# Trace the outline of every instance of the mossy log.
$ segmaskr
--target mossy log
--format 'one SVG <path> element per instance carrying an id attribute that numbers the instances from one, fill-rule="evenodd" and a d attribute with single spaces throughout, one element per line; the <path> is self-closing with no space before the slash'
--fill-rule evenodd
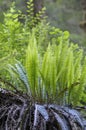
<path id="1" fill-rule="evenodd" d="M 32 103 L 27 95 L 19 93 L 14 93 L 14 92 L 3 89 L 0 89 L 0 130 L 86 130 L 86 121 L 77 110 L 71 108 L 60 106 L 55 105 L 51 104 L 52 105 L 47 104 L 43 105 L 37 104 Z"/>

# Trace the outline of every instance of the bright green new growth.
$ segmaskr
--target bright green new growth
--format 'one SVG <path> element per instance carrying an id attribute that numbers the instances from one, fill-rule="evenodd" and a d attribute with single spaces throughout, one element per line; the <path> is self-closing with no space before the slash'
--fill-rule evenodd
<path id="1" fill-rule="evenodd" d="M 17 70 L 16 69 L 17 75 L 19 75 L 23 82 L 26 88 L 28 88 L 28 94 L 32 96 L 35 101 L 45 103 L 47 102 L 52 103 L 56 103 L 61 105 L 65 104 L 69 104 L 71 103 L 74 105 L 78 104 L 82 96 L 84 87 L 86 84 L 86 59 L 83 55 L 83 52 L 81 48 L 80 50 L 77 44 L 70 43 L 69 38 L 69 34 L 67 31 L 63 32 L 59 30 L 57 38 L 52 38 L 52 40 L 48 46 L 46 50 L 43 55 L 39 50 L 39 47 L 41 47 L 41 45 L 38 45 L 36 40 L 35 35 L 32 34 L 32 37 L 29 37 L 29 43 L 28 48 L 26 54 L 26 62 L 25 64 L 26 74 L 28 78 L 28 83 L 27 80 L 27 79 L 19 62 L 17 65 L 19 69 L 20 68 L 21 71 Z M 27 86 L 26 83 L 27 83 L 29 84 Z M 26 77 L 26 80 L 23 79 L 25 79 Z M 22 75 L 22 79 L 21 77 Z M 77 94 L 77 98 L 76 96 Z"/>
<path id="2" fill-rule="evenodd" d="M 35 37 L 32 37 L 32 39 L 30 39 L 30 41 L 27 51 L 26 58 L 27 56 L 26 63 L 26 68 L 29 80 L 30 86 L 33 86 L 31 87 L 30 87 L 32 95 L 36 96 L 38 92 L 38 73 L 39 65 L 38 61 L 39 63 L 38 58 L 38 53 L 37 46 L 35 45 L 37 45 Z"/>

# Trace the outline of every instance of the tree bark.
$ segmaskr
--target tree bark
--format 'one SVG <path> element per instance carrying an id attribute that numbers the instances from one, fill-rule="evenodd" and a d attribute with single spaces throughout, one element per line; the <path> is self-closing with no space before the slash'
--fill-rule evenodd
<path id="1" fill-rule="evenodd" d="M 44 0 L 33 0 L 34 4 L 34 15 L 35 17 L 36 13 L 38 13 L 43 7 Z"/>
<path id="2" fill-rule="evenodd" d="M 82 20 L 80 24 L 80 26 L 86 33 L 86 0 L 81 0 L 82 7 L 83 13 Z"/>

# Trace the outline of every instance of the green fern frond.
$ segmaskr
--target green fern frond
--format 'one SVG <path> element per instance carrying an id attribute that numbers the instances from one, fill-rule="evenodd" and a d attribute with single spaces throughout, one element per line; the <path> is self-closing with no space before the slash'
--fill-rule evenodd
<path id="1" fill-rule="evenodd" d="M 16 70 L 17 68 L 17 73 L 18 73 L 21 80 L 25 85 L 26 87 L 26 89 L 29 95 L 31 96 L 30 85 L 29 87 L 28 79 L 27 75 L 23 67 L 19 61 L 16 65 L 15 63 Z"/>
<path id="2" fill-rule="evenodd" d="M 74 80 L 76 81 L 80 79 L 81 75 L 82 67 L 81 62 L 82 64 L 83 55 L 83 51 L 81 50 L 76 53 L 78 54 L 75 54 L 75 58 L 76 57 L 74 61 L 75 62 L 74 67 L 75 74 L 74 75 Z"/>
<path id="3" fill-rule="evenodd" d="M 62 87 L 64 86 L 66 81 L 64 78 L 65 78 L 65 72 L 67 70 L 67 65 L 66 65 L 67 63 L 66 62 L 67 62 L 67 58 L 68 58 L 68 51 L 67 50 L 68 50 L 68 44 L 67 44 L 67 41 L 66 44 L 65 43 L 63 44 L 63 39 L 62 38 L 59 39 L 61 42 L 59 45 L 57 45 L 58 50 L 60 49 L 60 53 L 58 58 L 58 55 L 56 54 L 56 59 L 57 59 L 57 80 L 61 79 L 60 80 L 65 80 L 61 82 L 63 83 L 63 85 L 61 83 Z M 58 53 L 59 51 L 57 52 Z M 60 47 L 60 46 L 62 46 Z M 62 44 L 62 45 L 61 45 Z M 57 51 L 57 50 L 56 50 Z M 64 76 L 63 76 L 64 75 Z M 63 78 L 64 77 L 64 78 Z"/>
<path id="4" fill-rule="evenodd" d="M 70 87 L 71 85 L 74 81 L 74 59 L 72 47 L 71 46 L 68 52 L 68 56 L 67 67 L 67 80 L 66 78 L 67 82 L 67 87 Z"/>
<path id="5" fill-rule="evenodd" d="M 84 85 L 86 82 L 86 57 L 85 57 L 82 69 L 82 71 L 80 79 L 81 85 Z"/>
<path id="6" fill-rule="evenodd" d="M 28 42 L 31 42 L 29 43 L 26 55 L 26 66 L 25 64 L 26 69 L 29 79 L 30 86 L 32 93 L 32 95 L 35 95 L 36 94 L 38 89 L 37 90 L 38 84 L 38 71 L 39 67 L 38 54 L 37 46 L 35 37 L 31 38 L 32 39 Z"/>
<path id="7" fill-rule="evenodd" d="M 11 75 L 12 78 L 13 76 L 13 80 L 15 77 L 15 81 L 20 80 L 21 80 L 21 81 L 25 87 L 26 88 L 26 92 L 31 96 L 31 93 L 28 81 L 27 75 L 23 67 L 20 62 L 17 61 L 17 65 L 16 63 L 15 66 L 9 65 L 9 69 L 8 69 Z M 18 86 L 18 85 L 17 84 L 17 86 Z"/>
<path id="8" fill-rule="evenodd" d="M 76 50 L 77 51 L 73 50 L 76 51 L 74 53 L 75 55 L 74 56 L 73 67 L 70 69 L 74 70 L 74 78 L 72 79 L 74 79 L 70 86 L 69 91 L 69 96 L 68 94 L 69 98 L 68 96 L 69 100 L 68 98 L 69 102 L 72 101 L 73 104 L 76 105 L 76 102 L 79 102 L 82 94 L 83 92 L 83 87 L 85 86 L 81 85 L 82 79 L 80 80 L 82 73 L 83 72 L 82 68 L 83 64 L 82 66 L 83 53 L 82 50 L 79 49 L 78 51 Z M 75 96 L 78 95 L 77 97 Z"/>
<path id="9" fill-rule="evenodd" d="M 44 88 L 45 92 L 45 98 L 46 96 L 46 95 L 50 97 L 51 94 L 52 96 L 52 99 L 56 97 L 53 97 L 56 93 L 56 60 L 53 53 L 51 46 L 49 45 L 47 50 L 45 54 L 44 55 L 42 65 L 42 70 L 41 71 L 42 75 L 41 73 L 42 77 L 40 78 L 44 78 L 42 80 L 44 85 L 42 86 L 46 88 Z"/>

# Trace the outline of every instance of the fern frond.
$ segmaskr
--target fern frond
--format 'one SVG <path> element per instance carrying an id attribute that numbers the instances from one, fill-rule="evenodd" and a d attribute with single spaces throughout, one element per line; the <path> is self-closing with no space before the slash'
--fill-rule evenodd
<path id="1" fill-rule="evenodd" d="M 35 37 L 31 38 L 29 42 L 30 42 L 28 46 L 28 48 L 26 54 L 26 66 L 25 64 L 26 69 L 29 79 L 30 86 L 32 93 L 32 95 L 35 95 L 37 93 L 38 87 L 38 71 L 39 67 L 38 54 L 37 46 Z"/>
<path id="2" fill-rule="evenodd" d="M 74 63 L 75 61 L 74 68 L 75 74 L 74 75 L 74 79 L 75 81 L 79 80 L 81 76 L 82 66 L 83 52 L 84 51 L 80 50 L 77 52 L 76 53 L 74 56 L 75 56 Z"/>
<path id="3" fill-rule="evenodd" d="M 74 81 L 74 59 L 72 47 L 71 46 L 68 52 L 68 56 L 67 67 L 67 79 L 66 77 L 67 83 L 67 87 L 70 87 L 71 85 Z"/>
<path id="4" fill-rule="evenodd" d="M 26 89 L 29 95 L 31 96 L 31 92 L 30 87 L 28 82 L 28 78 L 26 73 L 21 63 L 19 61 L 16 65 L 15 63 L 16 70 L 17 68 L 17 73 L 18 73 L 21 80 L 25 85 L 26 87 Z"/>
<path id="5" fill-rule="evenodd" d="M 69 98 L 68 96 L 69 100 L 69 103 L 71 100 L 73 104 L 76 105 L 76 102 L 80 102 L 79 101 L 83 92 L 82 88 L 83 90 L 83 84 L 81 87 L 81 80 L 80 80 L 82 73 L 82 65 L 83 67 L 82 63 L 83 55 L 82 50 L 79 49 L 77 52 L 77 50 L 73 50 L 75 51 L 74 54 L 74 58 L 73 67 L 72 67 L 74 71 L 74 78 L 73 82 L 70 86 L 69 91 Z M 75 96 L 78 95 L 77 97 Z"/>
<path id="6" fill-rule="evenodd" d="M 82 85 L 85 85 L 86 81 L 86 57 L 85 57 L 82 69 L 81 78 L 80 76 L 80 81 Z"/>
<path id="7" fill-rule="evenodd" d="M 21 79 L 21 81 L 24 85 L 28 94 L 31 96 L 31 93 L 28 81 L 27 75 L 23 67 L 20 62 L 17 61 L 17 65 L 16 63 L 15 66 L 9 65 L 9 71 L 11 75 L 12 78 L 13 76 L 13 80 L 15 77 L 16 80 L 14 81 L 16 81 L 18 77 L 20 81 Z"/>
<path id="8" fill-rule="evenodd" d="M 67 70 L 67 64 L 68 54 L 68 50 L 67 52 L 68 48 L 68 44 L 66 41 L 66 44 L 63 44 L 63 39 L 62 38 L 60 39 L 62 43 L 60 43 L 57 47 L 59 50 L 60 48 L 60 53 L 59 58 L 57 54 L 56 55 L 56 59 L 60 59 L 58 60 L 57 61 L 57 80 L 60 80 L 61 83 L 62 81 L 61 86 L 60 88 L 61 88 L 66 85 L 66 79 L 65 81 L 66 75 L 66 73 L 65 73 Z M 61 46 L 61 48 L 59 47 Z M 62 44 L 63 45 L 61 45 L 61 44 Z M 62 83 L 63 83 L 63 84 L 62 85 Z"/>
<path id="9" fill-rule="evenodd" d="M 44 78 L 42 80 L 44 85 L 42 86 L 46 88 L 44 88 L 45 92 L 45 98 L 46 96 L 46 95 L 50 97 L 51 94 L 52 96 L 52 99 L 56 98 L 54 97 L 53 96 L 55 96 L 56 92 L 56 60 L 50 45 L 49 45 L 47 50 L 45 54 L 44 55 L 42 65 L 42 70 L 41 71 L 42 75 L 41 73 L 42 77 L 40 78 Z"/>

